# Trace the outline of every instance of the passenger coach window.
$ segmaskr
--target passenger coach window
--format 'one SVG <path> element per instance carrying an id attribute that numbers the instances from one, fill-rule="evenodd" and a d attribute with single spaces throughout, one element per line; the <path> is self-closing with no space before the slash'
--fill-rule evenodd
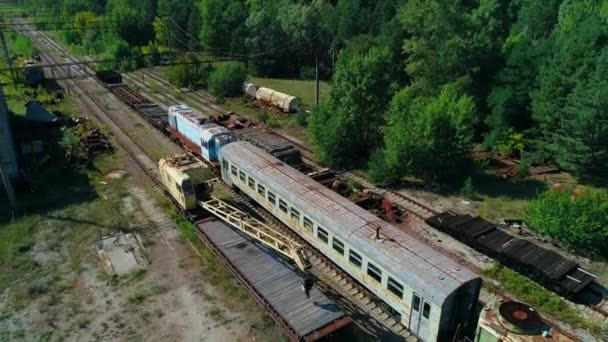
<path id="1" fill-rule="evenodd" d="M 382 277 L 382 273 L 380 269 L 376 266 L 371 263 L 368 262 L 367 267 L 367 274 L 371 276 L 374 279 L 379 282 L 381 282 Z"/>
<path id="2" fill-rule="evenodd" d="M 333 249 L 339 253 L 340 255 L 344 255 L 344 245 L 341 241 L 334 237 L 333 239 L 332 237 L 332 245 Z"/>
<path id="3" fill-rule="evenodd" d="M 361 268 L 362 264 L 362 260 L 361 256 L 357 253 L 351 250 L 350 249 L 349 256 L 349 261 L 353 264 L 360 268 Z"/>
<path id="4" fill-rule="evenodd" d="M 427 319 L 429 318 L 430 314 L 430 308 L 431 310 L 430 304 L 429 304 L 425 302 L 423 308 L 423 317 Z"/>
<path id="5" fill-rule="evenodd" d="M 249 187 L 255 190 L 255 180 L 253 178 L 249 177 L 248 178 L 248 183 Z"/>
<path id="6" fill-rule="evenodd" d="M 230 167 L 232 175 L 237 176 L 238 176 L 238 172 L 236 167 L 234 165 L 230 165 L 232 166 Z"/>
<path id="7" fill-rule="evenodd" d="M 265 187 L 263 185 L 259 184 L 258 185 L 258 192 L 260 195 L 265 196 L 266 194 Z"/>
<path id="8" fill-rule="evenodd" d="M 304 227 L 311 231 L 313 230 L 313 223 L 308 217 L 304 216 L 303 223 Z"/>
<path id="9" fill-rule="evenodd" d="M 279 198 L 279 209 L 284 212 L 287 213 L 288 211 L 288 207 L 286 202 Z"/>
<path id="10" fill-rule="evenodd" d="M 246 176 L 244 172 L 243 171 L 239 171 L 239 178 L 242 182 L 246 182 Z"/>
<path id="11" fill-rule="evenodd" d="M 299 222 L 300 220 L 300 214 L 298 210 L 292 207 L 291 208 L 291 217 L 295 219 Z"/>
<path id="12" fill-rule="evenodd" d="M 268 191 L 267 194 L 268 201 L 272 203 L 274 205 L 276 205 L 276 198 L 274 193 L 270 191 Z"/>
<path id="13" fill-rule="evenodd" d="M 328 235 L 327 231 L 326 231 L 322 228 L 321 227 L 317 227 L 317 237 L 321 240 L 327 244 L 329 241 Z"/>
<path id="14" fill-rule="evenodd" d="M 387 287 L 390 292 L 391 292 L 401 299 L 402 299 L 403 295 L 403 286 L 396 281 L 390 277 L 388 277 Z"/>

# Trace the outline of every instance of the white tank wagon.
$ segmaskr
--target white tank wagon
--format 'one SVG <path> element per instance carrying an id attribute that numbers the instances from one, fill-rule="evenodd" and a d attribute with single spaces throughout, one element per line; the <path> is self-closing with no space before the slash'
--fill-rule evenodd
<path id="1" fill-rule="evenodd" d="M 400 322 L 424 341 L 449 341 L 458 331 L 473 332 L 476 325 L 475 311 L 482 281 L 477 275 L 426 245 L 409 234 L 382 220 L 247 142 L 235 142 L 223 147 L 221 155 L 222 177 L 227 184 L 237 187 L 270 212 L 388 305 L 399 316 Z"/>
<path id="2" fill-rule="evenodd" d="M 242 89 L 244 93 L 252 98 L 256 98 L 257 88 L 254 83 L 248 82 L 244 82 L 243 85 Z"/>
<path id="3" fill-rule="evenodd" d="M 298 111 L 300 104 L 299 99 L 294 96 L 279 92 L 269 88 L 264 87 L 260 87 L 256 93 L 256 99 L 278 108 L 285 112 L 294 112 Z"/>

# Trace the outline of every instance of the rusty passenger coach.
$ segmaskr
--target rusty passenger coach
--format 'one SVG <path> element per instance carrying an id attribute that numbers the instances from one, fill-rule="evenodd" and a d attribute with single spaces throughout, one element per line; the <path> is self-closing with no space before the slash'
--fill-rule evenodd
<path id="1" fill-rule="evenodd" d="M 402 323 L 424 341 L 450 340 L 459 331 L 470 331 L 476 327 L 474 311 L 478 301 L 481 280 L 477 275 L 422 243 L 412 236 L 385 222 L 251 144 L 246 142 L 234 142 L 223 147 L 221 155 L 222 177 L 227 184 L 237 187 L 255 200 L 384 302 L 400 317 Z"/>

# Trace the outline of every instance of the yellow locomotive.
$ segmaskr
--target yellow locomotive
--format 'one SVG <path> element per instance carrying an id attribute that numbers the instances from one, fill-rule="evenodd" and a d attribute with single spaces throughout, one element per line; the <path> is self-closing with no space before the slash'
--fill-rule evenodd
<path id="1" fill-rule="evenodd" d="M 198 208 L 197 200 L 199 196 L 203 195 L 204 187 L 204 182 L 214 177 L 213 172 L 201 161 L 192 156 L 184 154 L 161 159 L 159 162 L 159 169 L 161 181 L 168 192 L 181 208 L 186 211 L 192 210 Z"/>

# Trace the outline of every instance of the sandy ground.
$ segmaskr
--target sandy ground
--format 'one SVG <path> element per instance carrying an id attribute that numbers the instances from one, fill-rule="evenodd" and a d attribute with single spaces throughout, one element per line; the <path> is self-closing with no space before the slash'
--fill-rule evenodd
<path id="1" fill-rule="evenodd" d="M 162 208 L 157 207 L 142 188 L 133 185 L 123 200 L 126 205 L 121 210 L 135 226 L 133 231 L 141 237 L 148 262 L 144 271 L 137 271 L 113 280 L 102 270 L 95 257 L 96 247 L 94 243 L 87 243 L 89 255 L 81 261 L 75 271 L 70 270 L 70 251 L 68 246 L 49 245 L 46 240 L 41 239 L 31 251 L 32 257 L 44 264 L 60 264 L 61 277 L 70 280 L 57 300 L 51 294 L 34 299 L 26 304 L 24 308 L 12 311 L 10 298 L 18 289 L 9 287 L 4 289 L 0 307 L 3 313 L 0 322 L 0 340 L 39 340 L 47 338 L 74 341 L 112 340 L 117 341 L 146 340 L 145 341 L 246 341 L 251 339 L 246 317 L 242 313 L 224 310 L 219 292 L 206 282 L 202 273 L 199 259 L 182 240 L 170 218 L 164 214 Z"/>

